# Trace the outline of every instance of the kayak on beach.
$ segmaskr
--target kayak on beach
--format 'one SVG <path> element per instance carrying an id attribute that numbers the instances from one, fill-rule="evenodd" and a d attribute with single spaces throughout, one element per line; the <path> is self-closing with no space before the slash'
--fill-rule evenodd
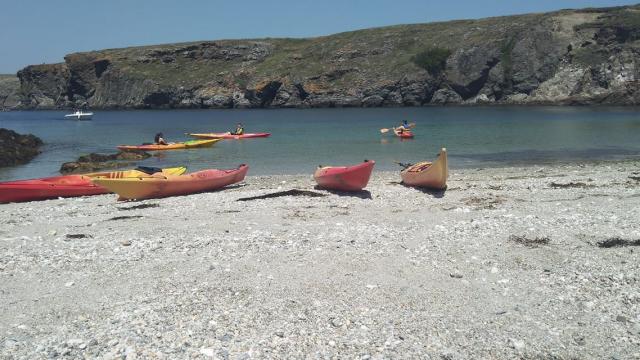
<path id="1" fill-rule="evenodd" d="M 0 203 L 21 202 L 51 199 L 62 197 L 71 197 L 97 195 L 109 193 L 109 190 L 93 183 L 92 180 L 97 178 L 106 179 L 120 179 L 134 176 L 136 177 L 149 176 L 157 172 L 168 175 L 178 175 L 182 174 L 186 171 L 186 167 L 165 168 L 167 169 L 143 168 L 123 171 L 101 172 L 78 175 L 70 175 L 24 180 L 5 182 L 0 183 Z"/>
<path id="2" fill-rule="evenodd" d="M 404 184 L 411 186 L 438 189 L 445 189 L 448 176 L 448 167 L 447 152 L 446 148 L 442 148 L 435 162 L 420 162 L 409 166 L 401 171 L 401 177 Z"/>
<path id="3" fill-rule="evenodd" d="M 247 165 L 242 164 L 235 169 L 224 170 L 210 169 L 182 175 L 173 175 L 155 174 L 152 176 L 116 179 L 99 178 L 92 180 L 95 184 L 102 186 L 116 193 L 120 196 L 118 200 L 137 200 L 185 195 L 216 190 L 224 187 L 244 180 L 248 169 Z"/>
<path id="4" fill-rule="evenodd" d="M 321 188 L 333 190 L 346 191 L 359 191 L 366 187 L 376 161 L 365 160 L 362 164 L 352 166 L 332 167 L 319 167 L 314 174 L 314 179 Z"/>
<path id="5" fill-rule="evenodd" d="M 221 140 L 222 139 L 210 139 L 208 140 L 190 140 L 183 142 L 179 142 L 165 145 L 155 144 L 129 145 L 120 145 L 116 147 L 120 150 L 129 151 L 133 150 L 144 151 L 154 151 L 171 150 L 186 149 L 204 147 L 212 146 L 212 145 Z"/>
<path id="6" fill-rule="evenodd" d="M 227 132 L 228 133 L 188 133 L 188 135 L 196 138 L 203 139 L 238 139 L 255 138 L 259 138 L 268 137 L 272 134 L 268 133 L 249 133 L 237 135 Z"/>

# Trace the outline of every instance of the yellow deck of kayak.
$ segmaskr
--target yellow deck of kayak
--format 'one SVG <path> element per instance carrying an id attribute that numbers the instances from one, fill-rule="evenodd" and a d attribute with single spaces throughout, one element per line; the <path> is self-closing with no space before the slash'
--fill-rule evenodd
<path id="1" fill-rule="evenodd" d="M 81 175 L 95 179 L 117 179 L 135 177 L 140 177 L 149 176 L 151 175 L 142 171 L 133 169 L 133 170 L 116 171 L 106 172 L 99 172 L 83 174 Z M 187 168 L 185 167 L 174 167 L 172 168 L 166 168 L 162 169 L 162 175 L 180 175 L 186 172 Z"/>
<path id="2" fill-rule="evenodd" d="M 165 145 L 152 144 L 148 145 L 122 145 L 118 146 L 118 149 L 125 150 L 142 150 L 146 151 L 167 150 L 187 149 L 194 148 L 210 146 L 223 139 L 210 139 L 206 140 L 193 140 Z"/>

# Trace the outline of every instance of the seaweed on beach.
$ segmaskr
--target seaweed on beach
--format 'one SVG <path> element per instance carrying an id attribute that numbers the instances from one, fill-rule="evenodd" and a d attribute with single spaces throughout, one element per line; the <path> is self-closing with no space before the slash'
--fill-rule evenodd
<path id="1" fill-rule="evenodd" d="M 66 238 L 69 239 L 78 239 L 89 238 L 93 237 L 91 235 L 81 234 L 66 234 Z"/>
<path id="2" fill-rule="evenodd" d="M 589 188 L 594 187 L 594 185 L 590 185 L 582 182 L 577 182 L 561 183 L 551 182 L 550 185 L 551 188 Z"/>
<path id="3" fill-rule="evenodd" d="M 319 197 L 323 197 L 327 195 L 325 194 L 311 191 L 303 190 L 293 189 L 290 190 L 273 193 L 257 196 L 244 198 L 240 198 L 236 201 L 247 201 L 272 198 L 287 196 L 296 196 Z"/>
<path id="4" fill-rule="evenodd" d="M 151 208 L 155 208 L 160 206 L 160 205 L 156 203 L 153 203 L 149 204 L 143 204 L 126 207 L 121 207 L 117 209 L 119 210 L 133 210 Z"/>
<path id="5" fill-rule="evenodd" d="M 525 236 L 511 235 L 509 237 L 509 241 L 532 248 L 536 248 L 543 245 L 548 245 L 551 240 L 549 237 L 538 237 L 532 238 Z"/>
<path id="6" fill-rule="evenodd" d="M 135 215 L 131 216 L 118 216 L 108 219 L 108 221 L 112 221 L 119 220 L 130 219 L 141 218 L 144 216 L 138 215 Z"/>
<path id="7" fill-rule="evenodd" d="M 640 176 L 629 176 L 628 178 L 632 180 L 634 180 L 640 182 Z"/>
<path id="8" fill-rule="evenodd" d="M 603 248 L 623 247 L 630 246 L 640 246 L 640 239 L 632 240 L 628 240 L 617 237 L 613 237 L 599 242 L 597 243 L 598 247 Z"/>

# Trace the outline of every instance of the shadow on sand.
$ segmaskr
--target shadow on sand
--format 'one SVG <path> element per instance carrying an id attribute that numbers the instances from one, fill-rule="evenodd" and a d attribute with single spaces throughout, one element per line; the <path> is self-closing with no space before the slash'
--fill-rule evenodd
<path id="1" fill-rule="evenodd" d="M 354 191 L 341 191 L 325 189 L 321 187 L 315 185 L 314 189 L 316 190 L 320 190 L 328 192 L 335 195 L 342 196 L 356 197 L 362 199 L 372 199 L 371 193 L 370 192 L 366 190 Z"/>
<path id="2" fill-rule="evenodd" d="M 447 189 L 439 189 L 423 188 L 411 186 L 405 184 L 401 182 L 397 184 L 404 186 L 404 187 L 414 189 L 414 190 L 422 192 L 422 193 L 430 195 L 435 198 L 443 198 Z"/>

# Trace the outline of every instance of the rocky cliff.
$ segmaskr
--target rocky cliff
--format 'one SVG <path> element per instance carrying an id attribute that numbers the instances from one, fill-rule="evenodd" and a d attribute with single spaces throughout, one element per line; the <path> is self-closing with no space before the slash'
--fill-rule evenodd
<path id="1" fill-rule="evenodd" d="M 0 74 L 0 110 L 11 109 L 18 105 L 20 99 L 18 94 L 20 87 L 20 83 L 18 79 L 15 75 L 6 75 Z"/>
<path id="2" fill-rule="evenodd" d="M 59 64 L 29 66 L 17 73 L 21 83 L 21 108 L 89 107 L 94 108 L 210 108 L 418 106 L 434 104 L 639 104 L 640 6 L 598 9 L 568 10 L 558 12 L 427 24 L 405 25 L 363 30 L 307 39 L 226 40 L 129 48 L 70 54 Z"/>

